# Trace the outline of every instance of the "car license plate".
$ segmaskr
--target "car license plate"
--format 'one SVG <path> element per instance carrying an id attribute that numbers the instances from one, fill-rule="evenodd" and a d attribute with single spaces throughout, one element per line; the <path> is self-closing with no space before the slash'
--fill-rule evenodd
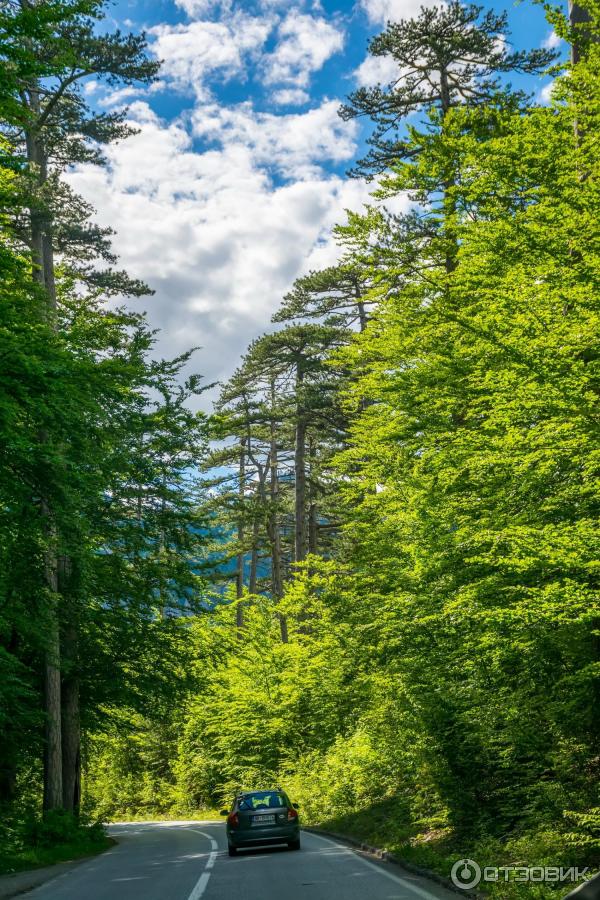
<path id="1" fill-rule="evenodd" d="M 272 825 L 275 824 L 275 815 L 273 814 L 271 815 L 261 815 L 252 817 L 252 826 Z"/>

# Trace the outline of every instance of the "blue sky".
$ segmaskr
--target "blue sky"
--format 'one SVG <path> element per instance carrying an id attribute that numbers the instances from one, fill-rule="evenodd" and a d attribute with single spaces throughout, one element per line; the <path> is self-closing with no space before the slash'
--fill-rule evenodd
<path id="1" fill-rule="evenodd" d="M 164 61 L 159 81 L 148 90 L 112 90 L 92 81 L 85 86 L 91 103 L 105 109 L 127 105 L 140 134 L 110 149 L 107 170 L 82 167 L 70 176 L 72 183 L 97 208 L 99 221 L 116 229 L 115 248 L 129 272 L 148 281 L 156 295 L 142 301 L 153 326 L 162 329 L 158 350 L 171 356 L 193 345 L 202 345 L 193 367 L 211 381 L 229 377 L 249 342 L 269 328 L 270 317 L 297 276 L 335 261 L 337 249 L 331 238 L 331 227 L 345 218 L 345 209 L 361 210 L 372 188 L 344 175 L 362 150 L 368 123 L 342 122 L 337 115 L 338 105 L 356 85 L 387 79 L 389 65 L 367 58 L 367 40 L 383 27 L 385 20 L 414 16 L 423 0 L 120 0 L 108 8 L 107 27 L 148 33 L 151 51 Z M 508 11 L 513 45 L 518 48 L 555 43 L 540 6 L 528 1 L 518 4 L 494 4 L 495 9 Z M 548 79 L 530 82 L 529 88 L 539 96 Z"/>

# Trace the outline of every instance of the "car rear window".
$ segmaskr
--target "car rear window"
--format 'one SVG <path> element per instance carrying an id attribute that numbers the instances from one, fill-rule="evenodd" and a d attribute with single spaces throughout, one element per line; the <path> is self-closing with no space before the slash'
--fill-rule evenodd
<path id="1" fill-rule="evenodd" d="M 239 798 L 238 803 L 240 809 L 248 809 L 252 810 L 263 809 L 277 809 L 288 806 L 288 802 L 285 795 L 276 791 L 261 791 L 243 795 Z"/>

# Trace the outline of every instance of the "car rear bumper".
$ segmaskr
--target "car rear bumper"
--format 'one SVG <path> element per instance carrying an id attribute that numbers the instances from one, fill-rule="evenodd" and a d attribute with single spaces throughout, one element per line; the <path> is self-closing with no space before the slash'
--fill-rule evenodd
<path id="1" fill-rule="evenodd" d="M 270 828 L 256 828 L 240 830 L 227 829 L 227 835 L 229 843 L 236 847 L 249 846 L 257 846 L 265 844 L 285 843 L 298 840 L 300 836 L 300 829 L 298 825 L 293 824 L 288 826 L 277 826 Z"/>

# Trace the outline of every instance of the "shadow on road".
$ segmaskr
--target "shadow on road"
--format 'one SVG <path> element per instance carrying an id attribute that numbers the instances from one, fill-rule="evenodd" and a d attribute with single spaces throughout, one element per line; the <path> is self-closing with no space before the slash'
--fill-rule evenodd
<path id="1" fill-rule="evenodd" d="M 263 855 L 263 854 L 274 855 L 280 853 L 288 854 L 296 851 L 291 851 L 286 845 L 262 845 L 262 846 L 239 848 L 235 857 L 231 857 L 231 861 L 244 857 Z"/>

